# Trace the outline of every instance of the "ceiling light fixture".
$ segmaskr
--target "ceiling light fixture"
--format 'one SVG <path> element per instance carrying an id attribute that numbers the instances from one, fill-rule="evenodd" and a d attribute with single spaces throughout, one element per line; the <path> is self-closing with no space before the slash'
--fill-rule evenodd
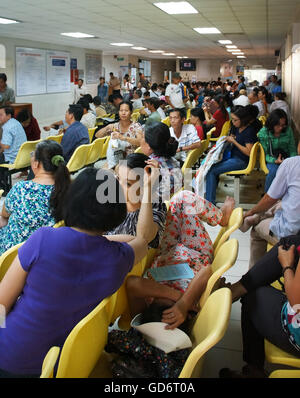
<path id="1" fill-rule="evenodd" d="M 246 58 L 246 56 L 242 55 L 238 56 L 236 57 L 238 58 Z"/>
<path id="2" fill-rule="evenodd" d="M 232 44 L 232 41 L 230 40 L 219 40 L 217 41 L 221 44 L 225 44 L 223 45 L 228 44 Z"/>
<path id="3" fill-rule="evenodd" d="M 20 21 L 15 20 L 11 19 L 3 18 L 5 17 L 0 17 L 0 24 L 9 24 L 20 23 Z"/>
<path id="4" fill-rule="evenodd" d="M 148 49 L 144 47 L 131 47 L 132 49 L 141 51 L 146 50 Z"/>
<path id="5" fill-rule="evenodd" d="M 227 52 L 232 52 L 230 53 L 234 52 L 238 52 L 241 50 L 235 49 L 227 49 Z"/>
<path id="6" fill-rule="evenodd" d="M 244 55 L 244 52 L 232 52 L 233 55 Z"/>
<path id="7" fill-rule="evenodd" d="M 209 27 L 211 28 L 193 28 L 195 31 L 201 34 L 219 34 L 221 33 L 218 29 L 214 27 Z"/>
<path id="8" fill-rule="evenodd" d="M 177 55 L 174 53 L 164 53 L 161 55 L 172 56 Z"/>
<path id="9" fill-rule="evenodd" d="M 184 59 L 188 59 L 188 57 L 187 56 L 183 56 Z"/>
<path id="10" fill-rule="evenodd" d="M 163 11 L 169 14 L 195 14 L 199 12 L 189 3 L 185 1 L 181 1 L 183 2 L 167 2 L 153 3 L 156 7 L 160 8 Z"/>
<path id="11" fill-rule="evenodd" d="M 236 49 L 238 47 L 235 45 L 226 45 L 226 48 Z"/>
<path id="12" fill-rule="evenodd" d="M 134 44 L 127 43 L 123 42 L 125 43 L 119 42 L 121 43 L 111 43 L 109 44 L 113 46 L 128 47 L 132 47 L 133 45 Z"/>
<path id="13" fill-rule="evenodd" d="M 88 34 L 87 34 L 79 32 L 71 32 L 67 33 L 61 33 L 61 35 L 62 35 L 75 38 L 91 38 L 96 36 Z"/>
<path id="14" fill-rule="evenodd" d="M 162 50 L 149 50 L 150 53 L 164 53 L 164 51 Z"/>

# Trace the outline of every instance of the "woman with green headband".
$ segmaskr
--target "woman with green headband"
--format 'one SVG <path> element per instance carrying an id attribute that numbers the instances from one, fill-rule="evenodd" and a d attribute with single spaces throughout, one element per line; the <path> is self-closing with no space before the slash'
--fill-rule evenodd
<path id="1" fill-rule="evenodd" d="M 52 226 L 62 219 L 62 205 L 65 194 L 70 184 L 70 176 L 63 157 L 62 147 L 56 141 L 46 140 L 39 143 L 32 154 L 31 161 L 31 166 L 34 176 L 33 180 L 25 181 L 21 181 L 15 184 L 6 196 L 2 210 L 0 220 L 0 255 L 13 246 L 26 240 L 34 231 L 43 226 Z"/>

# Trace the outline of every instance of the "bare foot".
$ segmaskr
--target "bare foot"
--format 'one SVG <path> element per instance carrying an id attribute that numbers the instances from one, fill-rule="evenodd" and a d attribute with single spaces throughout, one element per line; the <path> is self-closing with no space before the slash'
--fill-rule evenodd
<path id="1" fill-rule="evenodd" d="M 222 207 L 221 208 L 223 215 L 222 219 L 220 223 L 221 226 L 226 226 L 228 223 L 232 212 L 235 206 L 235 202 L 234 198 L 227 196 Z"/>

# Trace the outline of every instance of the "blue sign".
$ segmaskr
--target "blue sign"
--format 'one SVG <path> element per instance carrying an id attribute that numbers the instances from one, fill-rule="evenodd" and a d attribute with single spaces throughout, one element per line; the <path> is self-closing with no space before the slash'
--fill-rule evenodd
<path id="1" fill-rule="evenodd" d="M 61 66 L 65 67 L 66 63 L 67 62 L 63 59 L 52 59 L 52 66 Z"/>
<path id="2" fill-rule="evenodd" d="M 71 58 L 70 67 L 71 70 L 77 69 L 77 59 L 73 58 Z"/>

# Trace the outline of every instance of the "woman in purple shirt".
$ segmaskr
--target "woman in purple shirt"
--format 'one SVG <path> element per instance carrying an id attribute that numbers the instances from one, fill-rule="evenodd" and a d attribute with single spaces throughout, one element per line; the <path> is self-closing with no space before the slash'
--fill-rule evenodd
<path id="1" fill-rule="evenodd" d="M 139 216 L 136 236 L 103 236 L 103 232 L 114 228 L 125 219 L 127 211 L 122 189 L 119 192 L 119 184 L 111 172 L 90 168 L 83 171 L 71 185 L 65 201 L 63 214 L 66 227 L 56 229 L 49 227 L 39 228 L 19 249 L 18 254 L 0 284 L 0 308 L 6 312 L 5 327 L 0 328 L 0 377 L 36 377 L 40 375 L 43 360 L 50 347 L 63 345 L 65 340 L 75 325 L 100 303 L 104 299 L 116 291 L 121 285 L 134 264 L 142 259 L 147 254 L 147 244 L 150 240 L 148 226 L 152 220 L 151 193 L 151 185 L 155 179 L 152 164 L 145 167 L 143 201 Z M 107 180 L 111 189 L 105 198 Z M 116 192 L 115 198 L 109 197 Z"/>

